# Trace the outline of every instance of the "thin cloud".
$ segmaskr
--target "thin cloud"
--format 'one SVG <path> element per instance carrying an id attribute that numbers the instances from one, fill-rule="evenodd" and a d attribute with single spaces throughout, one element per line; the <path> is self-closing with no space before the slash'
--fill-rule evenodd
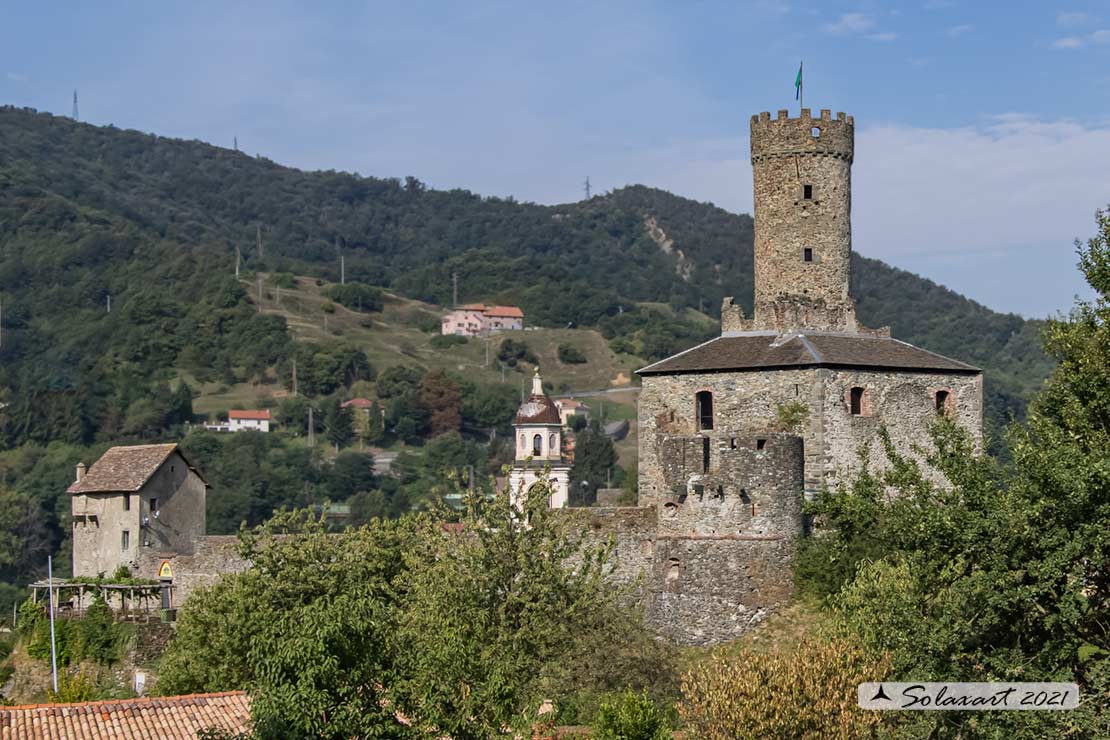
<path id="1" fill-rule="evenodd" d="M 1053 48 L 1064 49 L 1078 49 L 1084 47 L 1084 39 L 1080 37 L 1076 37 L 1066 37 L 1055 40 L 1052 44 Z"/>
<path id="2" fill-rule="evenodd" d="M 1082 25 L 1087 22 L 1088 18 L 1087 14 L 1083 12 L 1061 12 L 1057 14 L 1056 21 L 1057 25 L 1064 27 L 1072 27 Z"/>
<path id="3" fill-rule="evenodd" d="M 867 35 L 866 38 L 876 41 L 888 43 L 894 41 L 898 38 L 898 34 L 894 32 L 886 31 Z"/>
<path id="4" fill-rule="evenodd" d="M 8 71 L 6 74 L 6 78 L 11 81 L 16 82 L 26 82 L 29 78 L 27 76 L 16 72 Z"/>
<path id="5" fill-rule="evenodd" d="M 973 32 L 976 26 L 969 24 L 961 24 L 949 28 L 946 32 L 947 35 L 951 37 L 957 37 Z"/>
<path id="6" fill-rule="evenodd" d="M 1097 31 L 1091 34 L 1091 40 L 1096 43 L 1110 43 L 1110 29 L 1106 29 Z"/>
<path id="7" fill-rule="evenodd" d="M 835 35 L 839 35 L 862 34 L 874 28 L 876 24 L 873 18 L 863 13 L 847 13 L 842 15 L 837 21 L 827 24 L 823 27 L 826 32 Z"/>

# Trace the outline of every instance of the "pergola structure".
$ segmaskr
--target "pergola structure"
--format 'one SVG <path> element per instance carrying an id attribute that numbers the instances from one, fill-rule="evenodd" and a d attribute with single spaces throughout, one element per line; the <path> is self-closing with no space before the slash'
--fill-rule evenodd
<path id="1" fill-rule="evenodd" d="M 40 599 L 48 602 L 51 588 L 54 592 L 54 603 L 59 611 L 71 614 L 83 614 L 93 594 L 97 594 L 115 613 L 117 617 L 144 617 L 148 619 L 162 607 L 162 589 L 170 589 L 172 598 L 172 585 L 167 582 L 112 583 L 89 580 L 68 580 L 54 579 L 52 583 L 44 579 L 30 584 L 33 603 L 39 603 Z"/>

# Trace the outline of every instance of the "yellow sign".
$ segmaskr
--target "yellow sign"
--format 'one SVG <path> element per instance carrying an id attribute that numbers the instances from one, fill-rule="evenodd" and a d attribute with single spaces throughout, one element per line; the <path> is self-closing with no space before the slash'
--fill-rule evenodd
<path id="1" fill-rule="evenodd" d="M 172 579 L 173 576 L 171 567 L 169 561 L 164 560 L 161 564 L 158 573 L 158 577 L 161 579 Z"/>

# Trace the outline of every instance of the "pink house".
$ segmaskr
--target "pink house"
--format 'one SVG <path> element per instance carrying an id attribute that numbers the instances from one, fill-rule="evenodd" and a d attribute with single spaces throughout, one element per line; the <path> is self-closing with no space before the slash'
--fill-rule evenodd
<path id="1" fill-rule="evenodd" d="M 523 330 L 524 313 L 519 308 L 511 306 L 487 306 L 483 304 L 467 304 L 449 313 L 441 319 L 441 335 L 476 336 L 504 330 Z"/>

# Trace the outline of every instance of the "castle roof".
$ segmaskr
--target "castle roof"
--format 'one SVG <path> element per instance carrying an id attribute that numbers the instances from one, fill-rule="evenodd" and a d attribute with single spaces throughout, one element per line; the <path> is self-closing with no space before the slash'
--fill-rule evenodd
<path id="1" fill-rule="evenodd" d="M 168 458 L 176 451 L 195 473 L 200 474 L 184 457 L 176 443 L 126 446 L 113 447 L 106 451 L 80 479 L 67 488 L 67 493 L 75 494 L 92 493 L 129 492 L 139 491 Z"/>
<path id="2" fill-rule="evenodd" d="M 896 339 L 860 334 L 824 332 L 810 332 L 779 335 L 773 332 L 730 332 L 719 337 L 638 370 L 639 375 L 659 375 L 806 367 L 848 367 L 965 374 L 975 374 L 981 372 L 978 368 L 914 346 Z"/>
<path id="3" fill-rule="evenodd" d="M 233 734 L 250 730 L 250 699 L 244 691 L 229 692 L 89 702 L 29 705 L 0 707 L 0 738 L 119 738 L 126 737 L 195 738 L 201 730 L 216 729 Z"/>

